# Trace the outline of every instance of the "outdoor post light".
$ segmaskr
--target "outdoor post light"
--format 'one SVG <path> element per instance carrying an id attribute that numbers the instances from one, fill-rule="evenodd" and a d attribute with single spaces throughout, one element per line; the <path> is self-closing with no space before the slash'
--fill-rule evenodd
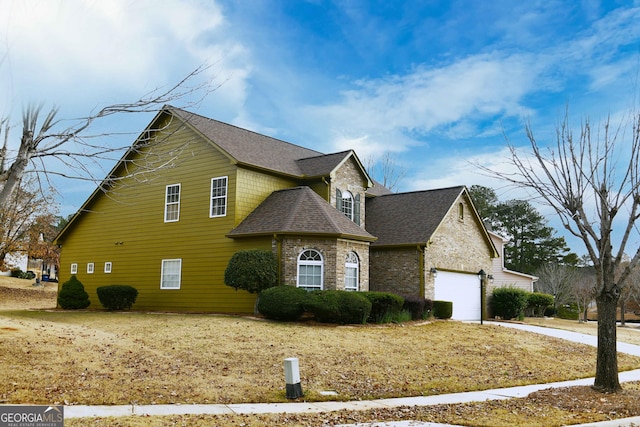
<path id="1" fill-rule="evenodd" d="M 438 273 L 436 268 L 434 267 L 433 266 L 430 270 L 430 272 L 435 279 L 437 277 L 437 273 Z"/>
<path id="2" fill-rule="evenodd" d="M 481 295 L 480 293 L 481 310 L 480 322 L 481 326 L 483 323 L 485 308 L 485 290 L 487 275 L 483 269 L 482 269 L 478 272 L 478 276 L 480 280 L 480 289 Z"/>

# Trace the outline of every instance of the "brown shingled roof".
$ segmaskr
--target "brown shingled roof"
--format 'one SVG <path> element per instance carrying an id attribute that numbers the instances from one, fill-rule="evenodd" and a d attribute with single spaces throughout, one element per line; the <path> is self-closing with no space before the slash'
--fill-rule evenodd
<path id="1" fill-rule="evenodd" d="M 260 134 L 212 119 L 172 107 L 164 108 L 182 119 L 207 138 L 218 146 L 239 163 L 250 165 L 294 176 L 303 176 L 302 172 L 297 161 L 301 159 L 322 156 L 323 153 Z"/>
<path id="2" fill-rule="evenodd" d="M 448 188 L 424 191 L 390 194 L 372 198 L 366 200 L 366 229 L 379 239 L 371 246 L 420 244 L 427 243 L 449 210 L 464 190 L 465 186 L 459 186 Z"/>
<path id="3" fill-rule="evenodd" d="M 302 186 L 273 192 L 249 215 L 234 229 L 227 236 L 232 238 L 274 234 L 325 235 L 368 241 L 374 241 L 375 237 L 349 219 L 308 187 Z"/>
<path id="4" fill-rule="evenodd" d="M 301 171 L 305 176 L 311 177 L 327 175 L 337 167 L 349 156 L 354 152 L 352 150 L 346 151 L 307 158 L 301 159 L 297 161 Z"/>

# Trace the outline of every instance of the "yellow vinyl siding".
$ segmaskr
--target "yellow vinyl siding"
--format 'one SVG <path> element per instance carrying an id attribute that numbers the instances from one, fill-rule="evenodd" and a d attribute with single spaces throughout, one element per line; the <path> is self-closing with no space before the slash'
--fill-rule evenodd
<path id="1" fill-rule="evenodd" d="M 273 175 L 269 175 L 252 170 L 238 168 L 237 173 L 237 194 L 242 196 L 237 197 L 235 216 L 236 226 L 273 192 L 282 189 L 293 187 L 297 185 L 295 181 Z"/>
<path id="2" fill-rule="evenodd" d="M 236 242 L 223 236 L 237 224 L 236 200 L 245 200 L 243 196 L 236 197 L 236 168 L 226 156 L 188 129 L 169 126 L 167 132 L 175 132 L 166 143 L 151 149 L 162 158 L 160 147 L 169 161 L 166 168 L 155 171 L 144 171 L 132 161 L 127 170 L 145 172 L 119 182 L 108 195 L 98 194 L 87 207 L 89 211 L 79 216 L 60 242 L 62 246 L 60 284 L 69 279 L 71 262 L 79 264 L 77 276 L 89 294 L 93 308 L 101 308 L 96 293 L 96 287 L 113 284 L 127 284 L 138 288 L 139 294 L 135 309 L 190 311 L 252 312 L 255 296 L 226 286 L 223 281 L 224 271 L 231 256 L 239 249 L 260 247 L 271 249 L 270 238 L 258 242 L 244 241 Z M 228 176 L 227 216 L 209 218 L 211 177 Z M 160 289 L 162 259 L 182 259 L 181 289 Z M 164 223 L 164 209 L 166 184 L 181 184 L 179 221 Z M 95 274 L 86 274 L 87 262 L 95 262 Z M 113 262 L 112 273 L 104 273 L 104 262 Z"/>

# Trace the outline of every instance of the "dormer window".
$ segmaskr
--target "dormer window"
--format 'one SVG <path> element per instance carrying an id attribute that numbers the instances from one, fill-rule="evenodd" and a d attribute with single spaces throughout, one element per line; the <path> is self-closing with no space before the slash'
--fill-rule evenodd
<path id="1" fill-rule="evenodd" d="M 356 224 L 360 225 L 360 195 L 356 193 L 355 198 L 350 191 L 345 191 L 343 192 L 338 189 L 336 191 L 336 208 L 351 220 L 355 222 Z"/>

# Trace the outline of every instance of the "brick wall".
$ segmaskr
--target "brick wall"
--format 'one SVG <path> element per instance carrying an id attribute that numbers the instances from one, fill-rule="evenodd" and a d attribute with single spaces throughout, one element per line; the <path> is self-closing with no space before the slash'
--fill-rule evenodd
<path id="1" fill-rule="evenodd" d="M 281 274 L 284 285 L 297 286 L 297 264 L 300 253 L 307 249 L 313 249 L 321 253 L 324 263 L 324 278 L 323 289 L 344 289 L 344 271 L 346 255 L 349 251 L 354 251 L 358 256 L 359 261 L 360 289 L 364 291 L 369 289 L 369 243 L 339 239 L 282 238 L 281 247 L 282 254 L 281 265 Z M 274 245 L 278 244 L 274 240 Z"/>
<path id="2" fill-rule="evenodd" d="M 360 194 L 360 226 L 365 229 L 365 194 L 367 182 L 362 174 L 361 170 L 353 158 L 351 158 L 338 169 L 331 178 L 330 200 L 330 204 L 335 207 L 336 205 L 336 189 L 338 189 L 342 192 L 349 191 L 355 199 L 356 195 Z"/>
<path id="3" fill-rule="evenodd" d="M 437 229 L 424 251 L 424 263 L 421 270 L 424 275 L 424 297 L 433 299 L 435 290 L 434 285 L 434 278 L 430 271 L 431 267 L 442 270 L 476 273 L 480 270 L 491 271 L 493 253 L 484 235 L 484 230 L 478 221 L 466 196 L 462 196 L 451 208 Z M 385 249 L 381 248 L 372 248 L 371 254 L 370 281 L 371 290 L 388 291 L 410 295 L 420 296 L 420 253 L 416 245 L 402 248 Z M 459 204 L 461 202 L 464 214 L 460 219 L 459 212 Z"/>

